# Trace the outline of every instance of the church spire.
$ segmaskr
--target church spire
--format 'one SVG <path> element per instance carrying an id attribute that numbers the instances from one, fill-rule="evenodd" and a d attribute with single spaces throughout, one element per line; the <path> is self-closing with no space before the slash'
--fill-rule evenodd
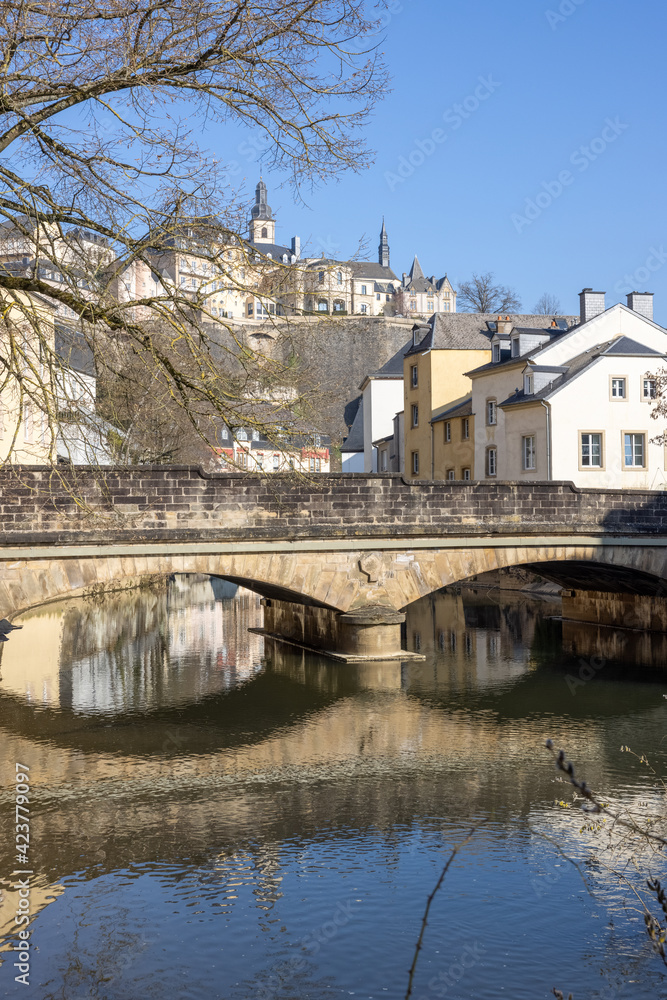
<path id="1" fill-rule="evenodd" d="M 380 242 L 378 250 L 378 256 L 379 264 L 383 267 L 390 268 L 390 252 L 388 236 L 386 230 L 384 217 L 383 216 L 382 228 L 380 236 Z"/>
<path id="2" fill-rule="evenodd" d="M 268 204 L 266 184 L 261 176 L 256 188 L 255 197 L 255 204 L 251 207 L 249 226 L 250 243 L 275 244 L 275 220 L 271 208 Z"/>

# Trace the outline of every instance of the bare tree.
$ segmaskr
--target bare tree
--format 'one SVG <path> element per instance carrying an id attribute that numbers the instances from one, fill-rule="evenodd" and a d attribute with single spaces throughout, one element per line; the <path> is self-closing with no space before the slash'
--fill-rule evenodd
<path id="1" fill-rule="evenodd" d="M 493 273 L 488 272 L 481 274 L 473 273 L 471 280 L 460 283 L 457 302 L 459 308 L 463 311 L 488 314 L 499 313 L 516 313 L 521 307 L 521 302 L 515 291 L 507 286 L 495 284 Z"/>
<path id="2" fill-rule="evenodd" d="M 553 316 L 558 315 L 561 310 L 561 305 L 559 299 L 550 293 L 544 292 L 537 302 L 534 308 L 535 315 Z"/>
<path id="3" fill-rule="evenodd" d="M 238 193 L 225 188 L 225 167 L 198 146 L 195 131 L 226 124 L 245 125 L 268 136 L 272 165 L 288 170 L 295 191 L 347 168 L 360 169 L 370 161 L 362 127 L 386 84 L 386 73 L 370 42 L 378 23 L 368 18 L 363 0 L 141 0 L 94 3 L 89 0 L 6 0 L 0 8 L 0 88 L 0 391 L 5 401 L 5 458 L 55 461 L 62 437 L 58 414 L 78 415 L 93 423 L 96 443 L 113 431 L 94 418 L 95 377 L 105 384 L 105 419 L 124 433 L 134 418 L 124 403 L 118 415 L 109 384 L 141 369 L 142 392 L 133 402 L 144 411 L 153 392 L 158 413 L 166 401 L 182 410 L 196 435 L 214 414 L 236 428 L 258 392 L 282 394 L 290 352 L 284 329 L 263 344 L 237 331 L 223 309 L 221 286 L 243 306 L 246 296 L 265 295 L 266 276 L 294 263 L 263 256 L 241 231 L 243 205 Z M 58 330 L 78 335 L 91 361 L 87 372 L 73 367 L 58 348 Z M 179 261 L 185 258 L 193 278 L 184 278 Z M 266 318 L 277 311 L 266 294 Z"/>

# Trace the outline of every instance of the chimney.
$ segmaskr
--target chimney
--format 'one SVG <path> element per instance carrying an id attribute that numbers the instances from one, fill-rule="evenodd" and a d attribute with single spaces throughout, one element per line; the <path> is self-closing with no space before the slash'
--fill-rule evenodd
<path id="1" fill-rule="evenodd" d="M 627 295 L 627 304 L 628 308 L 636 312 L 640 315 L 652 321 L 653 319 L 653 293 L 646 292 L 642 293 L 634 291 Z"/>
<path id="2" fill-rule="evenodd" d="M 298 260 L 300 257 L 301 250 L 300 241 L 300 237 L 294 236 L 291 240 L 291 247 L 292 253 Z"/>
<path id="3" fill-rule="evenodd" d="M 406 272 L 402 272 L 402 283 L 404 287 L 406 287 L 408 283 L 408 276 Z"/>
<path id="4" fill-rule="evenodd" d="M 605 311 L 605 292 L 597 292 L 585 287 L 579 295 L 580 299 L 580 321 L 582 324 L 590 320 Z"/>
<path id="5" fill-rule="evenodd" d="M 497 332 L 501 334 L 510 334 L 513 327 L 513 324 L 508 315 L 504 319 L 501 314 L 497 318 Z"/>

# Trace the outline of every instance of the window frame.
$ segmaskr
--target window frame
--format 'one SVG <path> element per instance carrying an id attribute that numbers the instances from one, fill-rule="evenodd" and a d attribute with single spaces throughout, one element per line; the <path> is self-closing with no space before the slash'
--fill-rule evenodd
<path id="1" fill-rule="evenodd" d="M 411 406 L 411 428 L 417 428 L 419 425 L 419 405 L 414 403 Z"/>
<path id="2" fill-rule="evenodd" d="M 462 417 L 461 420 L 461 440 L 465 441 L 470 439 L 470 417 Z"/>
<path id="3" fill-rule="evenodd" d="M 462 477 L 463 481 L 468 482 L 472 480 L 472 471 L 470 467 L 464 467 L 462 470 Z"/>
<path id="4" fill-rule="evenodd" d="M 646 471 L 647 467 L 648 449 L 647 432 L 641 428 L 637 430 L 622 430 L 621 435 L 622 459 L 622 467 L 624 471 Z M 642 455 L 643 465 L 634 464 L 628 465 L 626 462 L 625 437 L 630 435 L 643 438 L 642 451 Z M 633 446 L 633 458 L 634 456 L 634 444 Z"/>
<path id="5" fill-rule="evenodd" d="M 497 478 L 497 447 L 494 445 L 486 448 L 485 455 L 485 478 Z M 493 453 L 493 472 L 491 471 L 491 456 Z"/>
<path id="6" fill-rule="evenodd" d="M 497 426 L 498 421 L 497 406 L 497 397 L 486 398 L 485 406 L 486 424 L 487 427 L 493 426 Z M 491 405 L 493 408 L 493 420 L 490 419 Z"/>
<path id="7" fill-rule="evenodd" d="M 536 435 L 533 433 L 531 434 L 522 435 L 522 471 L 527 472 L 531 472 L 536 471 L 537 464 L 536 459 Z M 528 441 L 532 442 L 530 457 L 532 457 L 532 465 L 528 465 L 527 463 L 529 455 L 528 448 Z"/>
<path id="8" fill-rule="evenodd" d="M 411 475 L 415 476 L 419 475 L 419 450 L 411 452 Z"/>
<path id="9" fill-rule="evenodd" d="M 591 430 L 587 429 L 578 432 L 578 470 L 583 472 L 596 471 L 604 471 L 606 460 L 606 450 L 605 431 L 601 429 L 595 429 Z M 596 435 L 600 436 L 600 455 L 601 465 L 596 465 L 591 464 L 583 465 L 583 435 Z"/>
<path id="10" fill-rule="evenodd" d="M 456 481 L 455 468 L 447 468 L 445 477 L 447 482 L 452 482 Z"/>
<path id="11" fill-rule="evenodd" d="M 494 364 L 500 363 L 501 357 L 501 347 L 500 342 L 493 344 L 492 353 L 492 360 Z"/>
<path id="12" fill-rule="evenodd" d="M 444 439 L 445 443 L 451 443 L 452 439 L 452 434 L 451 421 L 444 421 Z"/>
<path id="13" fill-rule="evenodd" d="M 657 399 L 657 379 L 653 376 L 643 376 L 640 383 L 640 387 L 641 391 L 640 396 L 642 401 L 649 403 Z M 653 384 L 654 395 L 646 395 L 645 388 L 647 383 Z"/>
<path id="14" fill-rule="evenodd" d="M 628 377 L 625 375 L 609 375 L 609 397 L 610 401 L 628 401 Z M 622 381 L 624 391 L 622 396 L 614 394 L 614 382 L 618 381 Z"/>
<path id="15" fill-rule="evenodd" d="M 418 365 L 416 364 L 411 366 L 411 388 L 418 388 Z"/>

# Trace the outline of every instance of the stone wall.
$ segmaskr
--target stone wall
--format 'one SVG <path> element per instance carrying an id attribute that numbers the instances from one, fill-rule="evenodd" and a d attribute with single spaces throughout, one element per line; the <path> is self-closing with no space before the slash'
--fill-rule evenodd
<path id="1" fill-rule="evenodd" d="M 58 474 L 44 467 L 0 468 L 0 526 L 3 544 L 75 544 L 91 542 L 181 540 L 252 540 L 341 539 L 354 546 L 354 538 L 414 539 L 441 535 L 461 537 L 507 535 L 667 535 L 667 496 L 664 492 L 579 490 L 569 483 L 475 483 L 407 482 L 399 475 L 329 475 L 306 479 L 293 476 L 209 475 L 194 467 L 145 466 L 124 470 L 108 470 L 104 477 L 90 469 L 65 470 Z M 369 563 L 367 571 L 370 580 L 374 569 Z"/>

